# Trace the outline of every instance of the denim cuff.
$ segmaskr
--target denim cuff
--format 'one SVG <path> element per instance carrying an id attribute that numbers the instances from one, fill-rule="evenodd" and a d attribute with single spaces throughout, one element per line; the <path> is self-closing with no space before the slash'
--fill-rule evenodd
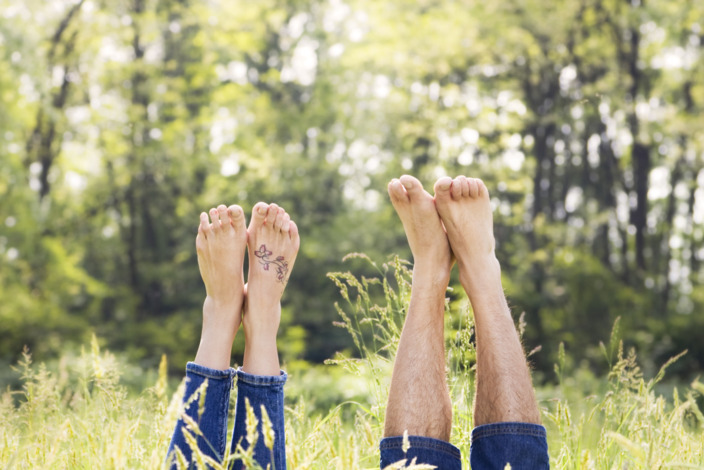
<path id="1" fill-rule="evenodd" d="M 281 369 L 279 376 L 265 376 L 250 374 L 243 371 L 240 366 L 236 371 L 236 372 L 232 369 L 237 378 L 238 383 L 243 383 L 254 386 L 267 386 L 276 385 L 283 386 L 287 380 L 287 374 Z"/>
<path id="2" fill-rule="evenodd" d="M 408 436 L 409 449 L 413 449 L 417 452 L 419 450 L 429 450 L 438 453 L 446 454 L 451 457 L 457 459 L 461 458 L 460 450 L 455 446 L 446 441 L 436 439 L 422 436 Z M 379 446 L 381 451 L 396 450 L 403 450 L 403 436 L 394 436 L 388 437 L 382 439 Z"/>
<path id="3" fill-rule="evenodd" d="M 213 369 L 197 364 L 193 362 L 188 362 L 186 366 L 186 373 L 194 374 L 210 379 L 227 379 L 232 380 L 233 377 L 235 377 L 236 373 L 235 369 L 231 368 L 225 370 L 221 370 Z"/>
<path id="4" fill-rule="evenodd" d="M 477 426 L 472 430 L 471 439 L 472 443 L 482 438 L 506 434 L 527 436 L 531 436 L 546 439 L 546 430 L 544 426 L 536 424 L 516 422 L 499 422 Z"/>

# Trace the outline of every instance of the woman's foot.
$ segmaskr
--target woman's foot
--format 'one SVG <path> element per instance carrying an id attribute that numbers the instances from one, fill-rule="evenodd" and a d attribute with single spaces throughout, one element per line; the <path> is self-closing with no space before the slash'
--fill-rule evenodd
<path id="1" fill-rule="evenodd" d="M 206 213 L 201 213 L 196 244 L 199 268 L 206 290 L 206 297 L 203 307 L 203 323 L 201 341 L 194 362 L 213 369 L 223 370 L 230 367 L 231 346 L 236 333 L 240 326 L 244 295 L 243 266 L 247 235 L 244 213 L 241 207 L 236 205 L 228 207 L 221 205 L 209 211 L 210 222 Z"/>
<path id="2" fill-rule="evenodd" d="M 280 301 L 294 263 L 300 245 L 300 241 L 297 227 L 285 210 L 274 204 L 267 204 L 260 202 L 254 206 L 248 230 L 249 271 L 243 323 L 245 334 L 245 351 L 242 369 L 248 373 L 258 375 L 279 375 L 280 369 L 276 340 L 281 314 Z"/>

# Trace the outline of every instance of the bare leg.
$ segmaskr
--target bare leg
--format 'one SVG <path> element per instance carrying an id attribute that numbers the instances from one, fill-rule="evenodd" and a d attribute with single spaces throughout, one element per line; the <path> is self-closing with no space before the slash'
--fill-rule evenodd
<path id="1" fill-rule="evenodd" d="M 245 313 L 243 318 L 245 335 L 245 349 L 242 370 L 250 374 L 268 376 L 280 375 L 280 368 L 276 340 L 281 314 L 280 300 L 287 282 L 290 271 L 293 267 L 300 243 L 297 226 L 283 209 L 274 204 L 269 205 L 259 202 L 253 209 L 252 216 L 248 230 L 249 268 Z"/>
<path id="2" fill-rule="evenodd" d="M 245 249 L 247 242 L 247 234 L 244 215 L 240 206 L 235 205 L 228 207 L 221 205 L 216 209 L 210 209 L 210 224 L 206 213 L 201 213 L 196 245 L 200 272 L 206 288 L 206 297 L 203 308 L 203 320 L 201 340 L 194 362 L 203 366 L 219 370 L 229 369 L 232 343 L 241 322 L 241 314 L 244 296 L 243 267 Z"/>
<path id="3" fill-rule="evenodd" d="M 387 406 L 384 437 L 403 435 L 405 430 L 410 435 L 427 437 L 449 441 L 451 426 L 452 410 L 445 373 L 444 328 L 444 301 L 452 264 L 450 248 L 432 197 L 423 188 L 420 182 L 414 178 L 406 175 L 389 183 L 388 191 L 393 205 L 402 221 L 414 259 L 411 298 L 395 361 Z"/>
<path id="4" fill-rule="evenodd" d="M 493 221 L 488 190 L 481 180 L 460 176 L 454 179 L 447 177 L 439 179 L 435 185 L 435 203 L 445 228 L 460 271 L 460 280 L 470 299 L 474 311 L 477 341 L 477 371 L 474 416 L 475 425 L 512 421 L 540 424 L 540 416 L 535 399 L 530 374 L 522 347 L 503 292 L 500 265 L 494 253 Z"/>
<path id="5" fill-rule="evenodd" d="M 254 447 L 254 458 L 261 468 L 286 469 L 284 413 L 284 385 L 287 376 L 280 369 L 276 340 L 281 314 L 280 300 L 296 257 L 300 243 L 297 226 L 283 209 L 274 204 L 269 205 L 260 202 L 254 206 L 248 231 L 249 271 L 243 323 L 245 334 L 245 350 L 242 368 L 237 373 L 237 386 L 238 392 L 231 450 L 248 449 L 251 443 L 247 441 L 247 402 L 251 406 L 258 423 L 257 427 L 260 437 Z M 274 443 L 268 446 L 263 430 L 263 410 L 267 410 L 274 436 Z M 244 462 L 238 460 L 234 465 L 234 470 L 244 469 Z"/>
<path id="6" fill-rule="evenodd" d="M 206 213 L 201 213 L 196 245 L 200 272 L 206 288 L 206 297 L 203 307 L 202 336 L 194 362 L 186 365 L 186 387 L 183 402 L 184 409 L 174 429 L 168 452 L 167 463 L 170 468 L 178 468 L 176 461 L 181 459 L 189 464 L 194 463 L 191 440 L 195 440 L 199 451 L 217 461 L 222 459 L 225 452 L 227 429 L 227 413 L 234 370 L 229 367 L 232 343 L 240 324 L 244 295 L 243 264 L 247 235 L 243 211 L 239 206 L 226 207 L 221 205 L 216 209 L 210 209 L 210 222 Z M 189 421 L 199 425 L 199 432 L 195 433 L 190 427 Z M 202 394 L 202 386 L 207 384 L 207 392 Z"/>

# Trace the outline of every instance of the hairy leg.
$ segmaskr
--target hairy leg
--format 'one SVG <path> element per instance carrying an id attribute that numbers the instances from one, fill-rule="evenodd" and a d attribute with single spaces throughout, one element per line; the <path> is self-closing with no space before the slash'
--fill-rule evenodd
<path id="1" fill-rule="evenodd" d="M 390 182 L 388 190 L 392 203 L 402 221 L 414 259 L 411 299 L 401 336 L 395 361 L 387 406 L 384 437 L 400 436 L 406 431 L 411 435 L 427 437 L 449 441 L 451 426 L 451 405 L 445 371 L 444 328 L 444 301 L 452 264 L 450 248 L 432 197 L 423 188 L 418 179 L 405 175 Z"/>
<path id="2" fill-rule="evenodd" d="M 244 296 L 243 266 L 247 235 L 244 214 L 240 206 L 235 205 L 228 207 L 221 205 L 216 209 L 210 209 L 210 223 L 206 213 L 201 213 L 196 244 L 200 272 L 206 288 L 206 297 L 203 308 L 203 321 L 201 339 L 194 363 L 214 369 L 223 370 L 229 368 L 232 344 L 241 322 L 241 314 Z"/>
<path id="3" fill-rule="evenodd" d="M 452 250 L 458 262 L 461 282 L 470 299 L 474 311 L 477 343 L 477 361 L 476 396 L 474 410 L 475 425 L 512 421 L 540 424 L 540 416 L 535 399 L 530 374 L 525 357 L 501 284 L 501 268 L 494 252 L 493 220 L 488 191 L 482 180 L 460 176 L 454 179 L 447 177 L 439 179 L 435 185 L 435 204 L 446 230 Z"/>

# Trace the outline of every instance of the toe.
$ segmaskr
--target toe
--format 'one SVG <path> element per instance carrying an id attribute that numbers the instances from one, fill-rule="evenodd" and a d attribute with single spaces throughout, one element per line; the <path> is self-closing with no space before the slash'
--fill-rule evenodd
<path id="1" fill-rule="evenodd" d="M 286 213 L 284 209 L 279 207 L 278 211 L 275 218 L 274 223 L 273 225 L 276 231 L 282 231 L 283 221 L 284 221 L 284 217 Z"/>
<path id="2" fill-rule="evenodd" d="M 461 188 L 461 195 L 464 199 L 464 197 L 468 197 L 470 196 L 470 192 L 469 179 L 463 176 L 458 177 L 458 178 Z"/>
<path id="3" fill-rule="evenodd" d="M 232 228 L 229 218 L 226 206 L 221 204 L 217 207 L 218 217 L 220 221 L 221 228 L 226 231 Z"/>
<path id="4" fill-rule="evenodd" d="M 462 195 L 462 177 L 457 177 L 453 180 L 451 188 L 452 199 L 455 200 L 460 200 Z"/>
<path id="5" fill-rule="evenodd" d="M 278 215 L 279 207 L 275 203 L 271 203 L 273 204 L 270 204 L 267 212 L 266 221 L 265 223 L 268 225 L 273 226 L 274 223 L 277 215 Z"/>
<path id="6" fill-rule="evenodd" d="M 435 198 L 440 201 L 445 201 L 451 199 L 451 195 L 452 179 L 446 176 L 437 180 L 434 186 Z"/>
<path id="7" fill-rule="evenodd" d="M 419 180 L 412 176 L 408 175 L 404 175 L 400 178 L 400 182 L 405 189 L 411 200 L 420 196 L 424 191 L 422 185 Z"/>
<path id="8" fill-rule="evenodd" d="M 475 178 L 469 178 L 467 179 L 468 185 L 468 193 L 471 198 L 477 198 L 479 195 L 479 187 L 478 182 L 479 180 Z"/>
<path id="9" fill-rule="evenodd" d="M 206 239 L 210 232 L 210 225 L 209 221 L 208 216 L 204 211 L 200 215 L 200 222 L 198 230 L 200 234 L 201 232 Z"/>
<path id="10" fill-rule="evenodd" d="M 288 233 L 290 229 L 290 217 L 288 213 L 285 213 L 283 219 L 282 225 L 281 227 L 281 231 L 285 233 Z"/>
<path id="11" fill-rule="evenodd" d="M 242 208 L 238 205 L 231 205 L 227 210 L 230 220 L 232 226 L 238 231 L 245 228 L 245 221 L 244 212 Z"/>
<path id="12" fill-rule="evenodd" d="M 406 190 L 398 179 L 393 179 L 388 186 L 388 192 L 393 203 L 408 201 L 408 196 Z"/>
<path id="13" fill-rule="evenodd" d="M 264 224 L 268 211 L 269 205 L 263 202 L 258 202 L 253 208 L 249 228 L 256 228 L 260 227 Z"/>
<path id="14" fill-rule="evenodd" d="M 221 227 L 220 226 L 219 214 L 216 208 L 211 208 L 209 212 L 210 217 L 211 221 L 211 229 L 214 233 L 219 231 Z"/>
<path id="15" fill-rule="evenodd" d="M 489 192 L 486 186 L 482 180 L 480 179 L 476 179 L 477 185 L 477 197 L 480 197 L 489 196 Z"/>
<path id="16" fill-rule="evenodd" d="M 294 243 L 296 250 L 298 249 L 300 242 L 299 233 L 298 228 L 296 224 L 292 219 L 289 224 L 289 235 L 291 239 Z"/>

